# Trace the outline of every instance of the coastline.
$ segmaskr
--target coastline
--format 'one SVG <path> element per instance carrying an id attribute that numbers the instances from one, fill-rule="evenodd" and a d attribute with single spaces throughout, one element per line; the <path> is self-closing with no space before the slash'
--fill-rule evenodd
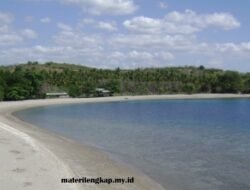
<path id="1" fill-rule="evenodd" d="M 49 173 L 54 175 L 42 176 L 45 180 L 43 181 L 50 180 L 51 184 L 48 184 L 45 189 L 62 189 L 61 186 L 66 189 L 139 189 L 153 189 L 158 190 L 165 189 L 146 176 L 130 169 L 113 160 L 107 155 L 92 147 L 79 144 L 74 141 L 37 127 L 20 120 L 12 115 L 13 112 L 30 108 L 44 106 L 65 104 L 106 102 L 142 100 L 178 99 L 209 99 L 232 98 L 250 98 L 250 95 L 230 94 L 195 94 L 193 95 L 161 95 L 139 96 L 126 96 L 99 98 L 77 99 L 57 99 L 35 100 L 30 100 L 14 102 L 0 102 L 0 134 L 3 134 L 13 140 L 17 140 L 19 142 L 25 142 L 31 147 L 36 148 L 36 151 L 39 155 L 44 157 L 42 165 L 50 164 Z M 127 177 L 131 176 L 135 177 L 135 183 L 126 185 L 105 185 L 77 184 L 73 185 L 64 184 L 60 184 L 60 177 L 68 178 L 67 177 L 73 177 L 123 177 Z M 11 164 L 11 157 L 6 156 L 1 158 L 6 165 Z M 39 184 L 42 190 L 41 183 L 34 177 L 32 185 L 37 189 L 36 183 Z M 28 165 L 36 165 L 38 157 L 34 157 L 34 160 Z M 18 147 L 20 152 L 25 152 L 23 147 Z M 35 166 L 31 166 L 29 170 L 35 170 Z M 24 184 L 28 182 L 23 181 L 23 187 L 25 188 Z M 56 184 L 52 184 L 54 179 Z M 57 185 L 54 187 L 50 186 Z"/>

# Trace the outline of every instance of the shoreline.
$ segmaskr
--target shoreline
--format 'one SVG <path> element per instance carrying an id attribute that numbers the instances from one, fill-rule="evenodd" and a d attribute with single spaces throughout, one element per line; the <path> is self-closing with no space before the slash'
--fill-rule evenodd
<path id="1" fill-rule="evenodd" d="M 20 120 L 13 115 L 14 112 L 20 111 L 26 109 L 37 107 L 53 105 L 60 105 L 82 103 L 114 102 L 119 101 L 148 100 L 160 100 L 167 99 L 171 100 L 178 99 L 220 99 L 243 98 L 250 98 L 250 95 L 232 94 L 195 94 L 191 95 L 159 95 L 137 96 L 130 96 L 108 97 L 103 98 L 63 99 L 28 100 L 15 102 L 0 102 L 0 135 L 2 130 L 5 130 L 5 135 L 9 133 L 10 138 L 13 140 L 19 139 L 19 141 L 28 143 L 31 148 L 33 146 L 38 147 L 37 152 L 46 157 L 43 164 L 46 165 L 47 161 L 51 163 L 51 173 L 55 174 L 54 181 L 58 177 L 57 173 L 59 173 L 65 177 L 69 176 L 74 177 L 113 177 L 120 178 L 132 176 L 135 177 L 135 183 L 127 185 L 105 185 L 77 184 L 73 185 L 63 184 L 64 189 L 121 189 L 148 189 L 163 190 L 164 188 L 145 175 L 124 166 L 111 158 L 106 154 L 95 148 L 77 143 L 73 140 L 63 137 Z M 54 184 L 55 186 L 61 189 L 60 178 Z M 7 157 L 3 157 L 3 163 L 9 164 L 10 162 Z M 49 184 L 45 189 L 50 189 L 53 184 Z M 40 189 L 35 186 L 36 185 L 33 181 L 35 189 Z M 19 147 L 21 152 L 23 151 L 22 147 Z M 37 161 L 35 156 L 33 163 Z M 6 126 L 8 126 L 8 130 L 6 132 Z M 47 176 L 43 176 L 45 181 Z M 57 163 L 57 167 L 53 166 Z"/>

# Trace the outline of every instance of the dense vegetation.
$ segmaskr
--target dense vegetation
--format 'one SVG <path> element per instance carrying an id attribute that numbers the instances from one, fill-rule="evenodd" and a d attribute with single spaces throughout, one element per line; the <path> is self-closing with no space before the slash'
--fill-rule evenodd
<path id="1" fill-rule="evenodd" d="M 202 66 L 197 68 L 193 67 L 150 68 L 146 69 L 122 70 L 118 68 L 114 70 L 95 69 L 77 65 L 63 64 L 58 64 L 51 62 L 44 64 L 39 64 L 36 62 L 29 62 L 26 64 L 0 67 L 0 100 L 17 100 L 43 98 L 46 92 L 57 92 L 66 91 L 73 97 L 86 97 L 93 96 L 95 88 L 104 88 L 110 90 L 116 95 L 164 94 L 179 93 L 250 93 L 250 73 L 241 73 L 233 71 L 224 71 L 216 69 L 206 69 Z"/>

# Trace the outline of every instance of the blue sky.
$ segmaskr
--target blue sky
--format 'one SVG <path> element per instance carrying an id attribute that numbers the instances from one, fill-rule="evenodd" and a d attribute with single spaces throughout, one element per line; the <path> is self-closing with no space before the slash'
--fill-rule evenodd
<path id="1" fill-rule="evenodd" d="M 35 61 L 45 62 L 50 61 L 73 63 L 102 68 L 117 68 L 159 67 L 193 65 L 237 70 L 250 72 L 250 26 L 249 22 L 250 14 L 249 10 L 250 2 L 246 1 L 238 2 L 234 0 L 212 0 L 208 1 L 192 0 L 120 0 L 9 0 L 0 2 L 0 64 L 5 65 Z"/>

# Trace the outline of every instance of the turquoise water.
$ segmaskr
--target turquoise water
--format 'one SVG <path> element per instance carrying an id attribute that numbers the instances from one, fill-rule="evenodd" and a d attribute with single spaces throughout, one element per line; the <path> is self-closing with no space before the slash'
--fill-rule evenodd
<path id="1" fill-rule="evenodd" d="M 137 168 L 154 179 L 165 187 L 174 190 L 250 190 L 250 99 L 232 99 L 230 100 L 172 100 L 150 101 L 136 101 L 105 103 L 95 103 L 46 107 L 27 110 L 16 113 L 19 118 L 36 125 L 69 137 L 83 143 L 98 147 L 120 160 Z"/>

